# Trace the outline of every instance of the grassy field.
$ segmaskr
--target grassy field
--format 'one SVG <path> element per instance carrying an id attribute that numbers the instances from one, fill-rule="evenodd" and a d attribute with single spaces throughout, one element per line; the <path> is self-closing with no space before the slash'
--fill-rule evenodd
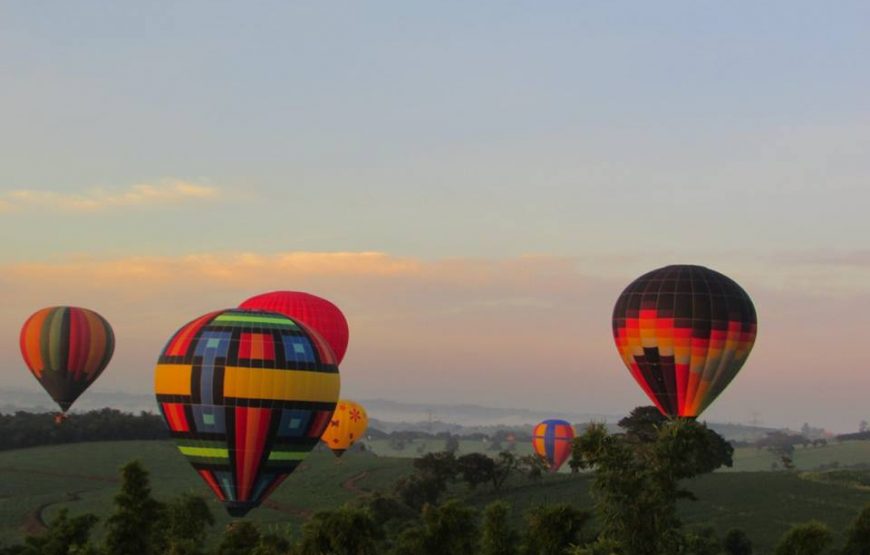
<path id="1" fill-rule="evenodd" d="M 0 452 L 0 542 L 18 542 L 26 532 L 38 530 L 40 516 L 48 521 L 62 507 L 68 507 L 72 513 L 92 512 L 104 517 L 109 513 L 118 484 L 118 469 L 128 460 L 139 459 L 151 473 L 155 496 L 165 499 L 187 490 L 207 497 L 221 528 L 230 520 L 171 442 L 122 442 L 88 443 Z M 722 535 L 731 527 L 740 527 L 749 534 L 761 554 L 769 552 L 781 534 L 793 524 L 815 518 L 827 523 L 839 534 L 870 499 L 870 470 L 839 470 L 831 472 L 754 472 L 752 468 L 769 469 L 772 458 L 768 454 L 742 449 L 738 451 L 739 472 L 718 472 L 686 484 L 701 500 L 681 504 L 681 516 L 689 525 L 712 526 Z M 315 452 L 273 495 L 267 505 L 251 513 L 249 518 L 274 531 L 296 530 L 312 512 L 336 507 L 365 491 L 389 491 L 397 478 L 411 471 L 411 459 L 351 452 L 337 460 L 328 452 Z M 505 499 L 513 505 L 515 522 L 520 523 L 524 510 L 536 504 L 567 502 L 591 510 L 590 475 L 557 474 L 533 483 L 522 477 L 513 478 L 499 495 L 486 486 L 469 493 L 463 485 L 454 486 L 451 493 L 480 508 L 496 499 Z M 795 461 L 808 468 L 838 460 L 841 465 L 870 462 L 870 442 L 853 442 L 797 451 Z"/>
<path id="2" fill-rule="evenodd" d="M 821 467 L 829 467 L 833 462 L 845 467 L 860 464 L 870 464 L 870 441 L 846 441 L 844 442 L 832 442 L 825 446 L 817 447 L 797 447 L 795 451 L 794 462 L 799 470 L 817 470 Z M 416 440 L 406 443 L 403 449 L 398 449 L 388 440 L 377 440 L 366 442 L 372 452 L 381 456 L 414 458 L 426 453 L 444 450 L 445 440 L 431 440 Z M 749 447 L 736 448 L 734 455 L 734 467 L 725 471 L 769 471 L 773 463 L 778 463 L 778 459 L 766 450 Z M 480 452 L 495 456 L 499 450 L 490 450 L 490 445 L 482 441 L 460 440 L 458 454 Z M 517 442 L 512 451 L 519 456 L 533 453 L 530 442 Z"/>

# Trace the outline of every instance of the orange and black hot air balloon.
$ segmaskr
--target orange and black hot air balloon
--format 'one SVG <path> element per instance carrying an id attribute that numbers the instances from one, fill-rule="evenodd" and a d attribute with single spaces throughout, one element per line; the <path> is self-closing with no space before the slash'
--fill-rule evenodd
<path id="1" fill-rule="evenodd" d="M 628 285 L 616 301 L 612 321 L 614 338 L 621 357 L 635 379 L 663 414 L 672 417 L 697 417 L 724 390 L 744 364 L 754 344 L 757 320 L 754 305 L 745 290 L 725 275 L 704 267 L 692 265 L 671 265 L 646 273 Z"/>
<path id="2" fill-rule="evenodd" d="M 56 403 L 65 413 L 77 398 L 98 378 L 108 364 L 113 354 L 115 341 L 113 331 L 109 324 L 101 315 L 88 309 L 68 306 L 46 307 L 32 314 L 22 327 L 20 334 L 20 347 L 23 358 L 32 373 Z"/>

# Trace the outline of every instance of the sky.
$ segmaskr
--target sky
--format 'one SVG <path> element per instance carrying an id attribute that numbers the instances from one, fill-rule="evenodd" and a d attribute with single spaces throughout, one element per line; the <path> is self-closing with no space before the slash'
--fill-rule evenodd
<path id="1" fill-rule="evenodd" d="M 18 330 L 29 314 L 45 305 L 62 304 L 92 307 L 113 323 L 118 340 L 115 358 L 95 389 L 149 392 L 157 354 L 177 327 L 206 311 L 235 305 L 252 294 L 275 289 L 304 290 L 329 298 L 343 309 L 351 326 L 350 348 L 342 368 L 343 396 L 621 414 L 647 401 L 618 358 L 609 330 L 613 303 L 626 284 L 645 271 L 671 263 L 703 264 L 732 277 L 750 293 L 759 314 L 759 334 L 753 354 L 730 387 L 703 416 L 711 420 L 798 427 L 805 422 L 837 431 L 854 431 L 870 414 L 864 338 L 870 319 L 870 82 L 867 2 L 542 2 L 258 2 L 253 5 L 215 1 L 83 2 L 0 2 L 0 385 L 38 389 L 19 357 Z"/>

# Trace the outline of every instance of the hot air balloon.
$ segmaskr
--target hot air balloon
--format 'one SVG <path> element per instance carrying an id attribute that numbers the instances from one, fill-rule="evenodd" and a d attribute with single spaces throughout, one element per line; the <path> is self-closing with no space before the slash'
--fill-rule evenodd
<path id="1" fill-rule="evenodd" d="M 240 308 L 276 312 L 300 321 L 316 331 L 329 343 L 340 365 L 345 355 L 349 339 L 348 324 L 342 312 L 330 301 L 308 293 L 291 291 L 275 291 L 251 297 L 240 304 Z"/>
<path id="2" fill-rule="evenodd" d="M 98 313 L 84 308 L 65 306 L 43 308 L 31 315 L 22 327 L 20 334 L 20 348 L 24 361 L 39 382 L 65 413 L 79 396 L 97 379 L 108 364 L 114 351 L 114 334 L 108 322 Z"/>
<path id="3" fill-rule="evenodd" d="M 351 400 L 341 399 L 338 403 L 330 422 L 321 438 L 338 458 L 359 439 L 363 436 L 368 424 L 367 414 L 363 406 Z"/>
<path id="4" fill-rule="evenodd" d="M 575 434 L 573 427 L 565 420 L 551 419 L 540 422 L 534 429 L 532 442 L 535 452 L 540 456 L 546 459 L 550 466 L 550 472 L 556 472 L 571 454 L 573 441 Z"/>
<path id="5" fill-rule="evenodd" d="M 756 312 L 750 297 L 738 284 L 726 276 L 705 267 L 689 265 L 671 265 L 649 272 L 636 279 L 619 296 L 613 312 L 613 333 L 618 351 L 632 375 L 663 414 L 672 417 L 696 417 L 723 391 L 742 367 L 752 348 L 756 335 Z"/>
<path id="6" fill-rule="evenodd" d="M 160 409 L 181 452 L 225 506 L 231 516 L 242 516 L 262 502 L 298 465 L 318 442 L 332 415 L 339 395 L 340 380 L 335 356 L 327 343 L 296 320 L 277 313 L 236 309 L 228 309 L 204 315 L 183 326 L 171 338 L 160 355 L 155 371 L 155 392 Z"/>

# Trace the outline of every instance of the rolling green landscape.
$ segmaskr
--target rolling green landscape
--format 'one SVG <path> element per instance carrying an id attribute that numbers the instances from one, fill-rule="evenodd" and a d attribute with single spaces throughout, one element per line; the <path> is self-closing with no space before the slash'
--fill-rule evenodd
<path id="1" fill-rule="evenodd" d="M 735 527 L 745 530 L 760 553 L 770 552 L 781 535 L 793 524 L 817 518 L 840 534 L 870 498 L 870 470 L 809 471 L 836 462 L 842 467 L 870 460 L 870 442 L 856 441 L 795 450 L 796 472 L 768 471 L 774 456 L 754 448 L 736 449 L 734 468 L 685 482 L 700 500 L 680 502 L 680 516 L 688 525 L 713 526 L 720 535 Z M 119 484 L 118 468 L 130 460 L 139 459 L 151 474 L 155 496 L 160 500 L 191 491 L 205 498 L 217 519 L 215 533 L 231 522 L 218 501 L 194 473 L 171 441 L 123 441 L 119 442 L 93 442 L 13 450 L 0 453 L 0 522 L 0 540 L 6 545 L 21 540 L 27 533 L 36 533 L 64 506 L 73 514 L 89 512 L 106 517 Z M 370 452 L 352 452 L 339 459 L 323 449 L 313 452 L 264 505 L 248 516 L 267 531 L 293 534 L 315 511 L 332 509 L 369 492 L 390 491 L 397 479 L 413 471 L 411 456 L 418 456 L 415 444 L 401 451 L 404 457 L 380 456 L 380 443 L 375 441 Z M 513 476 L 498 494 L 486 485 L 471 493 L 464 484 L 454 484 L 448 494 L 461 498 L 478 509 L 499 498 L 512 503 L 512 518 L 519 522 L 525 510 L 537 504 L 567 502 L 588 510 L 592 505 L 589 474 L 560 473 L 535 481 L 520 475 Z M 428 441 L 425 445 L 435 451 L 443 447 L 443 442 Z M 460 442 L 462 451 L 472 451 L 474 442 Z"/>

